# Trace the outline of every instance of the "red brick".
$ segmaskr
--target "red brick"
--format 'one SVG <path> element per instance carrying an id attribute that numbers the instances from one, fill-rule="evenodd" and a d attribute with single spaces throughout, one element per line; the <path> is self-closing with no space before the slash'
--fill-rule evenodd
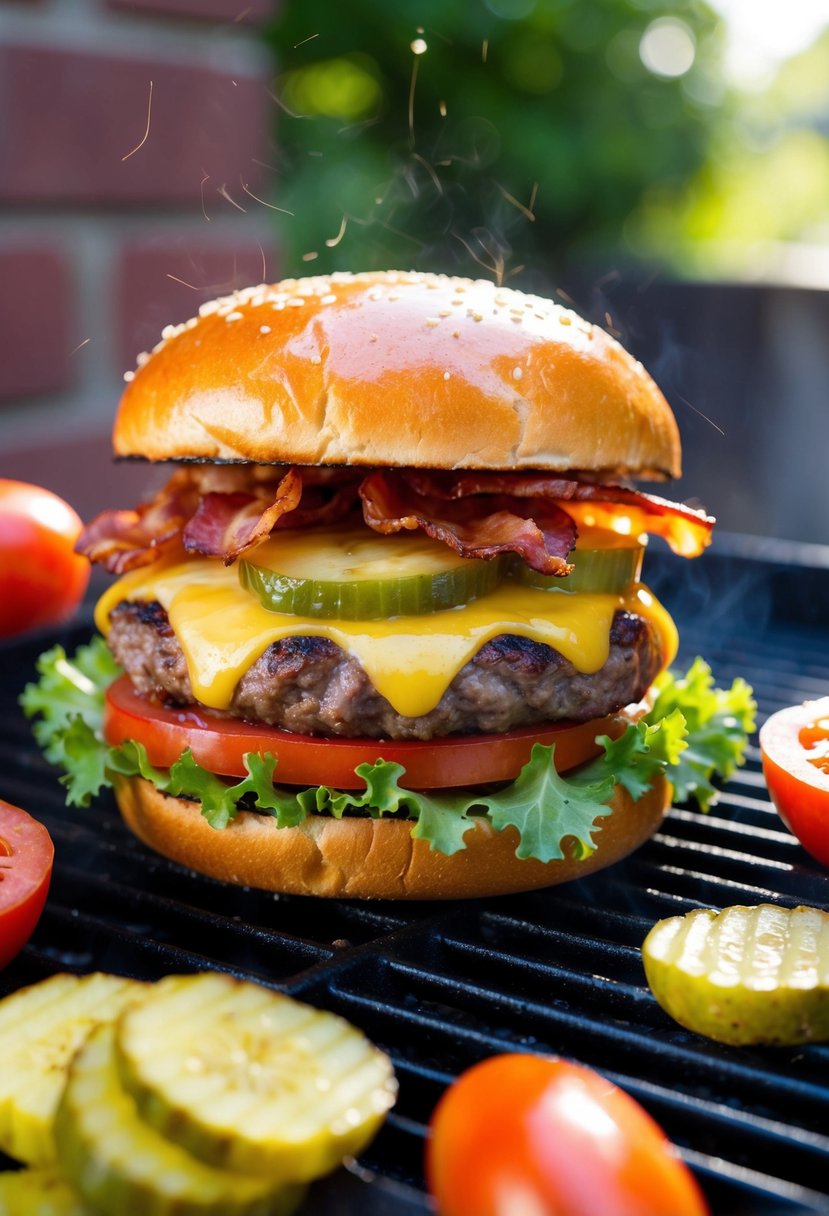
<path id="1" fill-rule="evenodd" d="M 155 346 L 165 325 L 179 323 L 194 315 L 203 301 L 263 280 L 263 272 L 270 282 L 278 277 L 272 250 L 249 238 L 231 243 L 208 242 L 203 236 L 180 237 L 169 234 L 125 242 L 120 257 L 116 290 L 120 365 L 125 370 L 133 367 L 137 353 Z"/>
<path id="2" fill-rule="evenodd" d="M 14 249 L 0 246 L 0 330 L 3 354 L 0 360 L 0 400 L 10 400 L 53 392 L 68 387 L 72 381 L 71 340 L 70 270 L 62 251 L 56 247 L 41 244 L 24 248 L 17 244 Z"/>
<path id="3" fill-rule="evenodd" d="M 169 476 L 170 468 L 166 465 L 155 466 L 141 461 L 115 461 L 112 454 L 110 419 L 102 423 L 96 433 L 79 433 L 68 418 L 64 417 L 50 429 L 56 438 L 50 442 L 48 424 L 44 426 L 44 434 L 38 441 L 0 452 L 0 476 L 44 485 L 68 501 L 84 520 L 90 520 L 103 509 L 132 506 L 151 496 Z M 113 418 L 119 390 L 117 385 L 113 385 Z"/>
<path id="4" fill-rule="evenodd" d="M 273 111 L 262 82 L 197 67 L 33 47 L 0 48 L 0 78 L 3 82 L 4 103 L 0 111 L 0 201 L 98 205 L 164 203 L 183 204 L 201 210 L 202 191 L 213 194 L 223 186 L 243 207 L 254 205 L 241 187 L 243 183 L 259 194 L 262 171 L 256 160 L 268 160 L 268 127 Z"/>
<path id="5" fill-rule="evenodd" d="M 137 11 L 226 23 L 248 24 L 265 21 L 274 14 L 275 4 L 269 0 L 107 0 L 108 8 L 125 11 Z"/>

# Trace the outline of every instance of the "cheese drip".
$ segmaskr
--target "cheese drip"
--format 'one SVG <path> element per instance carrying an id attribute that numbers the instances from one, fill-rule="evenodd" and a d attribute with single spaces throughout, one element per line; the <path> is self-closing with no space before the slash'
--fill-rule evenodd
<path id="1" fill-rule="evenodd" d="M 185 657 L 195 698 L 212 709 L 228 709 L 238 681 L 271 644 L 284 638 L 311 635 L 329 639 L 359 661 L 377 690 L 401 716 L 419 717 L 434 709 L 457 673 L 490 640 L 502 634 L 518 635 L 552 646 L 584 674 L 596 673 L 608 659 L 610 626 L 616 610 L 627 610 L 651 621 L 661 636 L 665 665 L 676 655 L 677 635 L 672 619 L 646 587 L 635 582 L 622 595 L 561 593 L 525 587 L 507 581 L 487 595 L 468 604 L 438 613 L 373 621 L 324 620 L 269 612 L 240 584 L 236 570 L 211 559 L 196 559 L 170 566 L 137 570 L 118 581 L 99 600 L 95 613 L 97 627 L 106 634 L 112 610 L 123 600 L 158 601 L 167 612 Z"/>

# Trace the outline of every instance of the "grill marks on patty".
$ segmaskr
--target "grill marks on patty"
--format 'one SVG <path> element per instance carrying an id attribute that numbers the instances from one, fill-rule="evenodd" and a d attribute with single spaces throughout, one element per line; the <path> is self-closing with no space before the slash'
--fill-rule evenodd
<path id="1" fill-rule="evenodd" d="M 663 664 L 658 634 L 643 618 L 619 610 L 611 625 L 609 658 L 597 674 L 583 674 L 551 647 L 516 635 L 502 635 L 485 644 L 454 678 L 434 711 L 416 718 L 402 716 L 377 692 L 360 663 L 328 639 L 314 636 L 289 637 L 273 643 L 242 677 L 234 693 L 229 716 L 261 721 L 300 734 L 424 740 L 455 733 L 500 733 L 522 726 L 558 720 L 587 721 L 641 699 Z M 108 644 L 138 690 L 166 703 L 191 704 L 194 700 L 184 656 L 163 608 L 157 602 L 123 602 L 114 609 Z"/>

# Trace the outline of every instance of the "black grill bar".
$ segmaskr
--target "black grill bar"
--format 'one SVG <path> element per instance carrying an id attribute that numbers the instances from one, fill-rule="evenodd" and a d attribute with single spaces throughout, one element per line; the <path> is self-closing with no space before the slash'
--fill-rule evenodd
<path id="1" fill-rule="evenodd" d="M 392 1055 L 401 1083 L 399 1103 L 360 1163 L 315 1186 L 304 1211 L 319 1216 L 426 1216 L 422 1155 L 429 1118 L 444 1087 L 465 1068 L 496 1051 L 554 1052 L 600 1069 L 639 1100 L 659 1120 L 699 1176 L 716 1216 L 789 1216 L 829 1212 L 829 1046 L 739 1050 L 709 1042 L 678 1027 L 656 1005 L 645 984 L 639 947 L 655 920 L 697 907 L 762 902 L 829 908 L 829 877 L 788 834 L 768 801 L 756 743 L 749 748 L 748 761 L 709 814 L 676 807 L 658 834 L 633 857 L 598 875 L 552 890 L 457 904 L 366 904 L 285 897 L 223 886 L 151 854 L 126 831 L 108 794 L 87 810 L 66 810 L 57 777 L 39 755 L 16 701 L 41 649 L 58 639 L 71 651 L 90 631 L 79 625 L 58 638 L 40 637 L 0 650 L 0 795 L 43 818 L 56 842 L 57 862 L 48 907 L 30 945 L 0 977 L 0 993 L 59 971 L 104 969 L 145 978 L 209 967 L 254 979 L 347 1016 Z M 812 551 L 795 556 L 782 548 L 727 539 L 699 563 L 653 561 L 651 583 L 680 622 L 683 660 L 703 653 L 721 682 L 742 674 L 754 686 L 763 716 L 791 702 L 829 694 L 829 561 Z"/>

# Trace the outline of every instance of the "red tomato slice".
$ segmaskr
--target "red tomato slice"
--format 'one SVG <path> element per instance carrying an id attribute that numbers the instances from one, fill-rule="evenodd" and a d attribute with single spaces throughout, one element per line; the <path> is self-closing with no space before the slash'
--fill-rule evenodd
<path id="1" fill-rule="evenodd" d="M 279 782 L 305 786 L 328 785 L 341 789 L 360 788 L 362 784 L 354 770 L 358 765 L 383 759 L 406 767 L 405 786 L 416 789 L 464 787 L 513 779 L 530 757 L 533 743 L 556 744 L 556 766 L 561 773 L 601 752 L 595 737 L 605 734 L 618 739 L 629 721 L 618 715 L 579 724 L 565 723 L 545 728 L 527 727 L 501 735 L 452 736 L 427 742 L 329 738 L 300 735 L 262 725 L 212 715 L 200 709 L 165 709 L 138 695 L 126 675 L 112 684 L 105 698 L 104 735 L 113 746 L 131 739 L 145 744 L 151 764 L 168 768 L 189 747 L 198 763 L 210 771 L 227 776 L 246 776 L 242 757 L 249 752 L 271 752 L 277 757 Z"/>
<path id="2" fill-rule="evenodd" d="M 59 623 L 70 616 L 82 598 L 88 582 L 90 567 L 88 560 L 74 553 L 74 545 L 81 530 L 81 520 L 73 509 L 60 497 L 42 487 L 0 478 L 0 636 L 11 636 L 37 627 Z"/>
<path id="3" fill-rule="evenodd" d="M 21 809 L 0 800 L 0 968 L 8 964 L 29 939 L 41 915 L 48 891 L 52 872 L 54 851 L 52 841 L 45 827 Z"/>
<path id="4" fill-rule="evenodd" d="M 441 1216 L 503 1216 L 524 1211 L 539 1216 L 707 1216 L 708 1207 L 693 1177 L 655 1121 L 626 1093 L 589 1068 L 549 1057 L 509 1054 L 493 1057 L 469 1069 L 443 1095 L 432 1118 L 426 1152 L 427 1179 Z"/>
<path id="5" fill-rule="evenodd" d="M 769 717 L 762 727 L 759 735 L 764 776 L 773 802 L 782 820 L 809 853 L 824 865 L 829 867 L 829 697 L 780 710 Z"/>

